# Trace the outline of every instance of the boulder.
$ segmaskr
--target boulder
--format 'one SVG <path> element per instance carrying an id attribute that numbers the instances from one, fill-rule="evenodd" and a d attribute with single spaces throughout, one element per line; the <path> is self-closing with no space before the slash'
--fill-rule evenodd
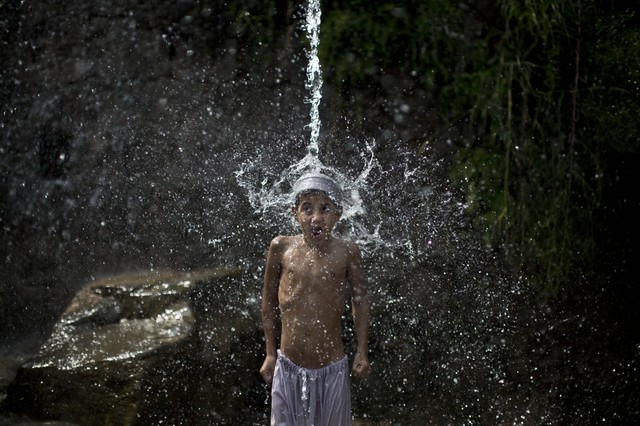
<path id="1" fill-rule="evenodd" d="M 3 402 L 0 413 L 45 421 L 63 421 L 85 425 L 180 424 L 221 424 L 262 422 L 266 417 L 265 391 L 257 373 L 261 360 L 261 339 L 259 299 L 255 289 L 247 289 L 242 271 L 226 268 L 190 273 L 180 273 L 168 271 L 127 274 L 103 279 L 87 285 L 77 293 L 55 326 L 51 335 L 36 354 L 19 368 Z"/>

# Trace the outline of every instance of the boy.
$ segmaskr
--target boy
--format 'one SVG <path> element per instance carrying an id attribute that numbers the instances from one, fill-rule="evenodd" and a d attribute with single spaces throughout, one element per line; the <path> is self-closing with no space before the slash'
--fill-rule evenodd
<path id="1" fill-rule="evenodd" d="M 277 236 L 271 242 L 267 258 L 262 299 L 262 314 L 266 345 L 266 356 L 260 372 L 265 381 L 272 384 L 271 425 L 284 425 L 345 426 L 351 424 L 351 403 L 348 361 L 344 351 L 342 336 L 342 317 L 348 296 L 351 294 L 353 318 L 358 344 L 351 372 L 358 378 L 367 378 L 371 369 L 368 357 L 369 304 L 363 275 L 360 251 L 355 243 L 332 237 L 332 229 L 341 216 L 342 191 L 336 183 L 325 175 L 315 173 L 302 176 L 294 185 L 293 191 L 296 198 L 292 211 L 301 228 L 301 236 Z M 279 318 L 281 326 L 280 349 L 276 351 L 276 330 Z"/>

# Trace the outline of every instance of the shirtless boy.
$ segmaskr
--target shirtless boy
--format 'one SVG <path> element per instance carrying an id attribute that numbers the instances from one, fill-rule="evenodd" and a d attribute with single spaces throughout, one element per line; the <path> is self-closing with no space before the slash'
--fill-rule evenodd
<path id="1" fill-rule="evenodd" d="M 284 425 L 345 426 L 351 424 L 351 403 L 348 361 L 344 350 L 342 336 L 342 318 L 348 297 L 350 296 L 357 340 L 357 348 L 351 371 L 356 378 L 367 378 L 371 370 L 368 355 L 369 304 L 363 275 L 360 251 L 355 243 L 333 237 L 332 230 L 342 214 L 342 191 L 334 181 L 318 173 L 303 176 L 295 184 L 293 189 L 296 201 L 292 211 L 301 228 L 301 236 L 277 236 L 271 242 L 267 258 L 262 299 L 262 314 L 266 345 L 266 356 L 260 372 L 265 381 L 272 384 L 271 425 Z M 276 332 L 279 319 L 281 325 L 280 348 L 276 349 Z"/>

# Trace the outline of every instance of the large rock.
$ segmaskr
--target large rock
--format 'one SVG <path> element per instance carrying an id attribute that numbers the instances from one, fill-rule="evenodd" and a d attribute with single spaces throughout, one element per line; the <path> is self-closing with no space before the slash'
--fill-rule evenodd
<path id="1" fill-rule="evenodd" d="M 263 388 L 256 373 L 261 359 L 258 297 L 243 287 L 242 273 L 222 268 L 198 273 L 155 272 L 123 275 L 94 282 L 78 292 L 56 325 L 52 334 L 36 355 L 20 367 L 2 406 L 4 412 L 41 420 L 61 420 L 84 425 L 177 424 L 224 424 L 263 421 L 265 413 Z"/>

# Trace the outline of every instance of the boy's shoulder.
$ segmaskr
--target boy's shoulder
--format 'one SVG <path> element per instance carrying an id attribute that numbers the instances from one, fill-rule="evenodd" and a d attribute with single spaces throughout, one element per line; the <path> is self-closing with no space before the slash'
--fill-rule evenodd
<path id="1" fill-rule="evenodd" d="M 336 239 L 336 240 L 340 247 L 344 249 L 348 254 L 360 256 L 360 251 L 359 247 L 357 243 L 351 240 L 345 239 Z"/>
<path id="2" fill-rule="evenodd" d="M 300 237 L 298 236 L 282 235 L 278 235 L 272 239 L 271 244 L 277 244 L 290 243 L 296 239 Z"/>
<path id="3" fill-rule="evenodd" d="M 275 237 L 271 240 L 270 246 L 271 248 L 276 250 L 278 249 L 282 250 L 292 245 L 291 244 L 299 237 L 295 236 L 280 235 Z"/>

